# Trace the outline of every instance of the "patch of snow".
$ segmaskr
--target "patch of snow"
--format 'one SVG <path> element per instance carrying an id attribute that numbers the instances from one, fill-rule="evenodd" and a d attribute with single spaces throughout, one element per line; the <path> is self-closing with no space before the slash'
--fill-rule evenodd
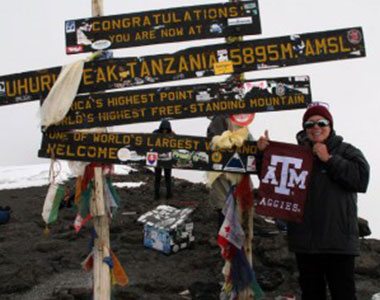
<path id="1" fill-rule="evenodd" d="M 43 186 L 49 184 L 50 172 L 50 163 L 40 164 L 20 166 L 0 166 L 0 190 L 24 188 Z M 63 182 L 74 177 L 66 161 L 59 161 L 54 164 L 54 180 L 57 182 Z M 114 165 L 114 173 L 118 175 L 127 175 L 134 170 L 132 167 L 124 165 Z"/>
<path id="2" fill-rule="evenodd" d="M 113 186 L 115 186 L 119 188 L 127 187 L 128 188 L 141 187 L 139 186 L 146 184 L 143 182 L 113 182 Z"/>

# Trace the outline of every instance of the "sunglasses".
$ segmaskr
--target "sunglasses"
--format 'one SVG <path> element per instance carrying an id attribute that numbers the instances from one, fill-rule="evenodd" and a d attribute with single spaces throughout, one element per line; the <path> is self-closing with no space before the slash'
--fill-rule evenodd
<path id="1" fill-rule="evenodd" d="M 322 128 L 323 127 L 329 126 L 329 121 L 325 119 L 320 119 L 322 120 L 314 121 L 306 121 L 303 126 L 304 126 L 305 129 L 309 129 L 314 127 L 316 124 L 317 126 Z"/>

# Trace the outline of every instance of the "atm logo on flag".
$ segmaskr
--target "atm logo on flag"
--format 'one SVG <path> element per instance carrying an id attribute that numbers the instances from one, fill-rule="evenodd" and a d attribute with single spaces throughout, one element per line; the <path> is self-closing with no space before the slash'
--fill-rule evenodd
<path id="1" fill-rule="evenodd" d="M 279 194 L 286 195 L 290 195 L 291 188 L 298 187 L 299 189 L 306 190 L 306 180 L 309 173 L 307 170 L 302 170 L 301 168 L 303 164 L 303 159 L 296 158 L 288 156 L 271 155 L 270 165 L 268 165 L 266 174 L 262 180 L 263 183 L 270 184 L 275 186 L 275 192 Z M 281 167 L 280 176 L 276 176 L 276 169 Z"/>

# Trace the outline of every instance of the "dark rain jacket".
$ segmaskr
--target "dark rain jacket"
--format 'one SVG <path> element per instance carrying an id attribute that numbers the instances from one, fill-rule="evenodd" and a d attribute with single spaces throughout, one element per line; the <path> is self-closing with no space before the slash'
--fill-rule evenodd
<path id="1" fill-rule="evenodd" d="M 157 133 L 162 134 L 164 133 L 169 135 L 174 134 L 173 130 L 172 129 L 171 124 L 169 120 L 164 119 L 161 122 L 158 129 L 154 130 L 153 133 Z M 166 178 L 167 186 L 171 184 L 170 182 L 170 178 L 171 174 L 167 173 L 166 173 L 165 178 Z M 159 189 L 159 180 L 157 177 L 156 184 L 156 189 Z M 167 165 L 165 168 L 166 172 L 167 172 L 171 169 Z M 155 168 L 157 172 L 160 172 L 161 168 L 155 167 L 157 168 Z"/>
<path id="2" fill-rule="evenodd" d="M 358 255 L 359 251 L 357 205 L 357 192 L 366 192 L 369 180 L 369 165 L 365 158 L 360 150 L 349 144 L 344 142 L 342 137 L 335 135 L 334 130 L 328 139 L 326 143 L 329 152 L 332 156 L 325 164 L 316 157 L 314 159 L 313 168 L 309 184 L 308 195 L 305 205 L 304 216 L 304 222 L 299 224 L 293 223 L 288 223 L 288 237 L 290 250 L 299 253 L 328 253 Z"/>

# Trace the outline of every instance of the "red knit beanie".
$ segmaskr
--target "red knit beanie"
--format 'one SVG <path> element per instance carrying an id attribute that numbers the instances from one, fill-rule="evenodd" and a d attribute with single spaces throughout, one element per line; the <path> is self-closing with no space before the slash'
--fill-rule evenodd
<path id="1" fill-rule="evenodd" d="M 329 121 L 330 123 L 330 127 L 333 128 L 333 118 L 327 107 L 320 105 L 317 104 L 312 106 L 307 109 L 303 117 L 303 125 L 311 116 L 318 115 L 319 115 L 323 117 Z"/>

